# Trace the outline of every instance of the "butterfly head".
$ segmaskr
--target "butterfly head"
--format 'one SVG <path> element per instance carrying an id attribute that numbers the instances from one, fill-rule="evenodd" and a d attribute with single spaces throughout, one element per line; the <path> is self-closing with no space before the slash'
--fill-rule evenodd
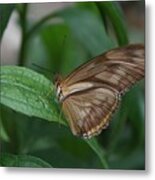
<path id="1" fill-rule="evenodd" d="M 61 76 L 57 75 L 56 74 L 55 79 L 56 93 L 57 99 L 58 97 L 59 102 L 62 102 L 64 98 L 62 90 L 61 83 L 62 79 Z"/>

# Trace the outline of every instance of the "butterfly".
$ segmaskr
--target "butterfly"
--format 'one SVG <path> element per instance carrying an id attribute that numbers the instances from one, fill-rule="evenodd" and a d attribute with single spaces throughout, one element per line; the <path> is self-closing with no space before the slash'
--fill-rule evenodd
<path id="1" fill-rule="evenodd" d="M 56 91 L 59 102 L 61 103 L 63 112 L 67 119 L 72 132 L 74 135 L 79 136 L 86 138 L 90 138 L 98 134 L 109 125 L 110 118 L 119 105 L 122 96 L 131 86 L 144 77 L 144 45 L 140 44 L 132 44 L 124 47 L 117 48 L 113 49 L 94 58 L 90 61 L 81 66 L 76 69 L 64 79 L 59 77 L 56 82 Z"/>

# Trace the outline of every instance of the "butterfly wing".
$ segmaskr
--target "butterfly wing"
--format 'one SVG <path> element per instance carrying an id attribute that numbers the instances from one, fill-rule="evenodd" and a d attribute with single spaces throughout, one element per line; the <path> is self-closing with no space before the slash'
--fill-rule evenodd
<path id="1" fill-rule="evenodd" d="M 85 64 L 78 68 L 65 79 L 62 81 L 58 87 L 60 93 L 61 91 L 60 101 L 62 102 L 63 110 L 66 115 L 72 131 L 76 135 L 80 135 L 86 137 L 90 137 L 100 132 L 103 128 L 107 126 L 110 116 L 116 108 L 118 104 L 120 95 L 122 94 L 133 84 L 144 77 L 144 46 L 139 44 L 131 45 L 125 47 L 119 48 L 114 49 L 97 57 L 93 60 Z"/>
<path id="2" fill-rule="evenodd" d="M 83 82 L 89 82 L 96 83 L 94 82 L 102 83 L 106 84 L 112 87 L 121 93 L 122 91 L 122 93 L 127 89 L 133 84 L 144 77 L 144 46 L 140 44 L 135 44 L 137 45 L 131 45 L 121 48 L 117 48 L 107 52 L 97 57 L 91 61 L 73 71 L 61 84 L 65 92 L 66 90 L 69 94 L 70 89 L 74 88 L 75 84 L 77 84 Z"/>
<path id="3" fill-rule="evenodd" d="M 119 100 L 118 96 L 111 90 L 103 87 L 101 88 L 96 88 L 92 90 L 88 90 L 86 94 L 86 92 L 76 95 L 76 94 L 71 96 L 64 100 L 63 105 L 63 111 L 68 120 L 71 129 L 73 134 L 76 135 L 84 137 L 90 137 L 100 133 L 103 128 L 106 128 L 109 123 L 109 119 L 111 115 L 116 108 L 118 104 Z"/>

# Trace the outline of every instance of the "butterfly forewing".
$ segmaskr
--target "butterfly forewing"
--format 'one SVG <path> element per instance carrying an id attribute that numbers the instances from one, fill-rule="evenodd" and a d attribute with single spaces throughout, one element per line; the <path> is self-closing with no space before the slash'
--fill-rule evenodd
<path id="1" fill-rule="evenodd" d="M 138 44 L 136 45 L 130 45 L 122 48 L 118 48 L 114 49 L 96 57 L 87 63 L 79 67 L 70 74 L 62 83 L 67 86 L 74 84 L 80 81 L 81 82 L 82 81 L 90 78 L 93 77 L 98 74 L 106 71 L 110 71 L 112 66 L 116 66 L 118 67 L 119 65 L 123 67 L 131 66 L 131 68 L 136 69 L 134 68 L 139 67 L 142 71 L 144 76 L 144 47 L 142 44 Z M 113 68 L 116 70 L 117 70 L 117 68 Z"/>
<path id="2" fill-rule="evenodd" d="M 61 92 L 61 96 L 60 100 L 62 104 L 64 113 L 65 113 L 71 128 L 73 134 L 82 136 L 86 137 L 90 137 L 94 135 L 99 133 L 109 122 L 110 116 L 116 108 L 118 104 L 120 95 L 122 94 L 136 82 L 144 77 L 144 46 L 139 44 L 134 45 L 130 45 L 125 47 L 119 48 L 114 49 L 95 58 L 91 61 L 85 64 L 78 68 L 70 74 L 67 78 L 60 82 L 58 88 Z"/>

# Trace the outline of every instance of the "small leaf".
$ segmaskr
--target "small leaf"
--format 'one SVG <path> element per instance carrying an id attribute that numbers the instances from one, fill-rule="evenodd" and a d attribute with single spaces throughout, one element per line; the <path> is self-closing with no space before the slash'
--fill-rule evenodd
<path id="1" fill-rule="evenodd" d="M 48 163 L 37 157 L 35 157 L 28 155 L 15 155 L 9 154 L 3 153 L 5 154 L 1 154 L 0 159 L 0 164 L 1 166 L 10 167 L 30 167 L 43 168 L 41 167 L 47 168 L 51 168 L 52 166 Z"/>
<path id="2" fill-rule="evenodd" d="M 23 113 L 29 116 L 34 116 L 45 119 L 49 121 L 53 121 L 58 122 L 58 121 L 63 124 L 65 124 L 64 120 L 59 119 L 59 109 L 55 96 L 54 85 L 47 79 L 42 75 L 35 72 L 29 69 L 23 67 L 11 66 L 4 66 L 2 67 L 1 68 L 1 77 L 0 81 L 1 85 L 1 103 L 15 110 L 16 111 Z"/>

